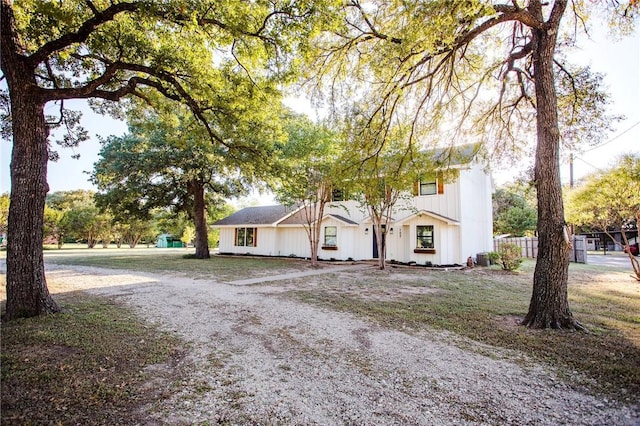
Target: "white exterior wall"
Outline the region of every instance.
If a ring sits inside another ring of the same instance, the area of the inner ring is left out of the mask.
[[[468,256],[475,258],[478,253],[493,251],[492,207],[491,198],[493,190],[491,178],[480,166],[476,166],[471,169],[462,172],[460,177],[461,227],[460,246],[462,251],[460,260],[458,262],[464,264]]]
[[[277,256],[295,256],[305,258],[310,257],[310,250],[308,237],[305,229],[301,226],[292,227],[286,226],[277,227],[278,232],[276,245],[272,255]]]
[[[386,259],[404,262],[414,261],[419,264],[429,261],[435,264],[465,264],[468,256],[476,257],[477,253],[492,251],[492,206],[491,202],[492,186],[491,178],[480,165],[474,165],[460,170],[459,180],[445,184],[443,194],[410,197],[400,201],[393,215],[394,222],[389,225],[395,232],[386,236],[387,250]],[[338,215],[357,223],[353,225],[331,217],[326,217],[322,224],[318,254],[321,259],[353,260],[373,259],[373,227],[366,211],[355,200],[328,204],[325,208],[325,215]],[[302,226],[281,225],[276,227],[268,226],[258,228],[258,247],[235,247],[235,227],[222,227],[220,231],[220,253],[251,254],[269,256],[294,256],[306,258],[311,257],[307,234]],[[415,227],[419,225],[434,225],[435,253],[415,253],[417,236]],[[325,226],[337,226],[337,250],[322,250]],[[449,219],[444,220],[426,214],[409,218],[421,211],[429,211]],[[450,221],[459,222],[454,225]]]
[[[235,234],[234,228],[220,227],[219,244],[219,251],[222,253],[229,253],[233,252],[233,247],[234,241],[233,241]]]
[[[245,254],[268,256],[275,255],[276,239],[276,228],[272,227],[257,227],[257,245],[256,247],[246,246],[235,246],[235,231],[236,227],[221,227],[220,232],[219,251],[222,253]],[[256,227],[255,225],[249,225],[247,226],[237,226],[240,227]]]
[[[417,211],[424,210],[433,212],[458,221],[461,219],[460,210],[460,190],[459,179],[454,182],[444,184],[444,194],[419,195],[412,198],[412,202],[414,207]],[[401,216],[407,216],[405,214]]]
[[[450,225],[431,216],[426,215],[422,215],[393,226],[394,231],[393,235],[387,235],[387,260],[394,260],[404,262],[408,262],[412,261],[421,264],[425,264],[428,260],[433,264],[449,264],[458,263],[459,251],[458,243],[460,232],[460,227],[456,225]],[[417,245],[417,226],[430,225],[434,227],[434,239],[435,253],[414,253]]]
[[[366,212],[366,209],[362,209],[357,201],[349,200],[350,201],[336,202],[328,203],[325,207],[324,214],[327,215],[333,214],[338,215],[351,220],[357,223],[361,223],[368,215]]]
[[[346,260],[351,258],[355,260],[356,235],[357,225],[347,225],[343,222],[334,218],[328,217],[323,220],[321,228],[318,255],[322,260],[327,260],[332,258],[338,260]],[[337,226],[337,250],[331,249],[323,249],[325,232],[327,226]]]

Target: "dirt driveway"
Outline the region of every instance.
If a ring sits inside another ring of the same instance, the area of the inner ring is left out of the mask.
[[[640,418],[637,407],[628,407],[572,389],[547,367],[528,360],[522,355],[464,340],[457,336],[439,331],[408,332],[386,329],[354,316],[309,305],[281,296],[286,287],[269,281],[261,283],[223,283],[209,280],[82,267],[48,265],[48,283],[53,292],[84,289],[94,294],[112,297],[131,307],[144,318],[181,337],[186,343],[187,355],[177,367],[185,375],[181,383],[170,385],[160,378],[166,366],[153,366],[159,378],[149,384],[168,395],[161,404],[142,408],[149,424],[189,425],[195,424],[398,425],[502,424],[571,425],[636,425]],[[336,274],[354,271],[332,271]]]

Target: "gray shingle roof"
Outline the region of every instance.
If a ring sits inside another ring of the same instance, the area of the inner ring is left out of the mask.
[[[288,217],[287,216],[294,212],[296,208],[279,205],[274,205],[272,206],[267,206],[251,207],[245,208],[223,219],[217,221],[211,226],[230,226],[253,225],[271,225],[276,223],[284,225],[302,225],[307,223],[302,210],[295,213]],[[336,214],[327,215],[333,217],[349,225],[358,225],[352,220]]]
[[[358,225],[358,223],[350,219],[344,217],[340,215],[332,214],[327,215],[330,216],[343,222],[350,225]]]
[[[231,215],[215,222],[211,226],[226,226],[249,225],[270,225],[275,223],[294,211],[294,208],[281,205],[274,205],[270,206],[266,206],[248,207],[238,211]]]

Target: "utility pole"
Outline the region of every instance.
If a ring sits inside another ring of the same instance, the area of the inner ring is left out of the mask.
[[[569,161],[569,185],[571,190],[573,189],[574,185],[574,169],[573,165],[574,161],[574,154],[570,152]],[[575,235],[575,231],[574,226],[572,223],[570,226],[571,239]]]
[[[570,177],[570,182],[569,180],[570,188],[571,189],[573,189],[574,185],[574,172],[573,167],[574,159],[574,155],[572,152],[569,157]]]

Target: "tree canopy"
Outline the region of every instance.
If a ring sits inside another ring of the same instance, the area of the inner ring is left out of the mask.
[[[239,129],[224,138],[231,140],[252,139],[253,147],[245,152],[230,154],[226,146],[211,142],[198,124],[187,112],[175,107],[171,113],[157,114],[149,110],[141,114],[141,119],[135,118],[131,120],[130,133],[121,137],[111,137],[105,140],[92,174],[92,180],[100,191],[96,196],[98,205],[111,210],[117,220],[127,220],[134,218],[149,220],[153,209],[171,207],[175,212],[184,211],[193,220],[196,239],[196,258],[209,258],[206,213],[206,204],[224,204],[226,198],[244,193],[248,182],[253,178],[255,173],[263,173],[270,168],[267,162],[256,172],[257,153],[267,157],[265,150],[272,144],[273,134],[267,131],[269,137],[261,137],[258,128],[248,136]],[[218,128],[222,128],[229,123],[219,123]],[[251,162],[245,155],[254,156]]]
[[[59,2],[28,0],[14,3],[10,0],[0,2],[0,65],[8,93],[2,93],[2,104],[10,108],[13,143],[11,166],[11,200],[8,223],[7,288],[7,319],[59,311],[47,288],[41,246],[45,199],[48,188],[46,173],[50,154],[49,131],[52,126],[64,124],[70,131],[64,143],[71,146],[83,139],[84,133],[77,126],[78,114],[65,109],[64,102],[70,99],[88,99],[100,113],[121,114],[129,99],[136,98],[154,106],[161,97],[186,105],[211,140],[230,149],[252,149],[241,141],[229,139],[216,127],[222,122],[251,127],[253,122],[243,120],[243,108],[228,90],[231,83],[248,92],[267,94],[276,90],[278,84],[287,79],[296,63],[290,54],[308,40],[318,14],[312,13],[323,4],[317,1],[282,1],[260,0],[249,3],[222,1],[86,1],[74,0]],[[55,101],[60,109],[57,118],[45,117],[44,106]]]
[[[535,231],[537,222],[537,214],[535,202],[535,192],[531,185],[520,181],[516,181],[497,189],[492,196],[493,204],[493,222],[494,234],[510,234],[514,236],[520,236],[531,235]]]
[[[461,139],[467,142],[477,139],[485,143],[494,160],[497,153],[517,152],[535,139],[534,180],[537,192],[539,251],[534,276],[531,303],[522,324],[536,328],[582,328],[569,309],[567,296],[568,262],[564,213],[559,168],[560,149],[564,143],[591,140],[609,125],[611,118],[605,114],[607,95],[598,85],[599,77],[586,69],[577,69],[563,60],[562,51],[586,25],[590,10],[606,8],[620,20],[631,24],[638,15],[638,2],[575,2],[530,0],[526,1],[473,1],[389,2],[350,0],[344,4],[342,21],[337,27],[318,38],[312,79],[321,90],[331,90],[331,99],[339,99],[337,111],[356,103],[364,115],[362,131],[371,134],[372,152],[388,143],[395,128],[411,123],[407,140],[409,144],[454,144]]]
[[[320,241],[321,223],[324,216],[325,206],[332,201],[333,190],[342,190],[345,179],[345,170],[342,161],[342,147],[339,134],[324,124],[315,123],[305,116],[292,113],[283,119],[286,141],[280,144],[277,150],[279,167],[278,178],[273,186],[278,200],[285,205],[294,206],[299,209],[298,215],[302,217],[310,246],[311,262],[313,266],[317,266]]]

